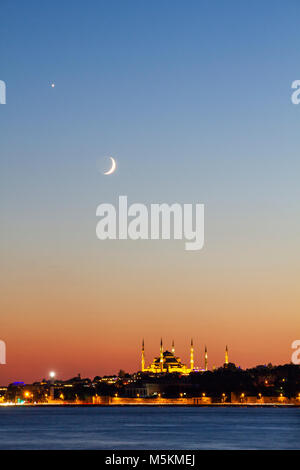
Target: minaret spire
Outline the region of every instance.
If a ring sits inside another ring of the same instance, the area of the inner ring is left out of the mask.
[[[144,347],[144,338],[142,341],[142,362],[141,360],[142,364],[141,364],[142,366],[142,371],[146,370],[145,369],[145,362]]]
[[[172,354],[175,355],[175,350],[174,339],[172,342]]]
[[[161,337],[160,350],[160,364],[161,372],[163,372],[163,344],[162,339]]]
[[[192,372],[194,368],[194,352],[193,343],[193,339],[191,339],[190,357],[190,368]]]
[[[228,365],[229,361],[229,358],[228,347],[226,344],[225,355],[225,365]]]
[[[208,369],[208,357],[207,348],[205,344],[205,371],[209,370]]]

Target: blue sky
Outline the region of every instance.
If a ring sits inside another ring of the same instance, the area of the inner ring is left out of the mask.
[[[222,172],[228,168],[237,171],[241,160],[244,169],[260,167],[261,161],[280,163],[283,148],[297,129],[297,109],[292,109],[290,101],[290,84],[298,75],[298,2],[244,2],[168,1],[56,2],[31,2],[4,2],[1,48],[2,77],[7,83],[7,107],[1,109],[2,144],[10,156],[10,164],[14,165],[14,154],[31,172],[33,164],[42,178],[47,169],[62,165],[62,155],[67,168],[70,164],[86,166],[103,154],[115,154],[126,169],[133,169],[141,180],[145,170],[152,176],[157,169],[168,174],[195,176],[199,170],[213,171],[216,180],[219,166]],[[49,86],[51,80],[57,84],[53,91]]]
[[[7,201],[4,208],[8,213],[24,202],[29,207],[44,211],[51,202],[55,217],[66,219],[62,199],[71,206],[82,206],[85,212],[103,199],[114,199],[120,192],[140,201],[165,200],[200,201],[223,213],[222,203],[227,204],[229,212],[238,218],[254,206],[260,211],[262,200],[266,200],[267,210],[276,212],[275,205],[293,205],[298,192],[297,175],[299,168],[297,133],[299,122],[299,109],[290,102],[290,83],[298,77],[298,30],[297,13],[299,6],[296,1],[278,2],[137,1],[41,2],[7,2],[3,6],[3,18],[1,47],[2,77],[7,82],[7,105],[1,108],[3,194]],[[119,172],[113,180],[103,180],[96,171],[97,160],[104,155],[113,155],[118,159]],[[14,195],[8,195],[11,184],[15,186]],[[50,87],[52,80],[56,85],[55,90]]]

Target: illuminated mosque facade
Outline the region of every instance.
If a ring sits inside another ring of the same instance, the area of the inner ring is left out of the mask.
[[[159,356],[155,357],[152,362],[149,366],[145,366],[145,354],[144,339],[142,345],[141,372],[160,373],[179,373],[185,375],[187,375],[194,371],[195,372],[203,372],[208,370],[208,355],[207,348],[205,345],[204,358],[204,370],[194,366],[194,352],[193,339],[191,340],[190,351],[190,367],[188,367],[182,363],[180,358],[175,355],[175,351],[174,340],[172,343],[172,347],[171,352],[167,350],[165,352],[163,349],[163,343],[161,338],[160,348],[160,352]],[[225,354],[225,361],[224,366],[228,366],[229,360],[228,348],[226,345]]]

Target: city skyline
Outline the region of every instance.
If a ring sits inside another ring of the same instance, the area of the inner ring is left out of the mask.
[[[63,374],[59,365],[54,371],[52,367],[48,370],[44,370],[44,372],[40,377],[36,377],[31,381],[42,380],[65,380],[70,376],[84,376],[88,377],[105,376],[117,376],[120,371],[130,374],[144,373],[150,375],[171,375],[175,373],[180,375],[187,376],[192,373],[203,373],[209,371],[214,371],[220,368],[232,365],[237,368],[246,370],[260,366],[267,367],[278,367],[294,363],[290,361],[284,364],[261,363],[253,364],[248,367],[241,367],[238,361],[229,360],[229,348],[227,344],[223,350],[223,360],[218,364],[211,364],[209,360],[209,349],[205,343],[200,352],[200,346],[194,345],[194,339],[192,338],[189,345],[188,351],[183,354],[177,355],[177,347],[175,353],[175,342],[173,338],[171,348],[164,348],[164,343],[161,337],[160,344],[160,353],[158,356],[145,351],[145,339],[142,340],[141,353],[139,363],[135,369],[131,370],[122,363],[114,371],[110,370],[102,374],[95,370],[93,373],[85,374],[74,369],[69,375]],[[6,383],[0,383],[4,387],[14,383],[31,383],[20,376]],[[299,346],[296,352],[298,357],[300,351]],[[190,364],[190,368],[185,364]]]
[[[299,2],[291,0],[288,8],[279,2],[214,2],[189,1],[155,2],[92,1],[87,5],[56,1],[46,4],[33,0],[29,2],[4,2],[1,10],[4,20],[1,31],[1,79],[6,85],[6,103],[0,105],[1,146],[0,167],[1,266],[0,279],[0,339],[6,343],[6,365],[0,365],[0,384],[20,380],[28,382],[54,369],[61,378],[78,371],[89,377],[95,372],[104,375],[122,368],[132,372],[140,366],[137,354],[144,336],[150,359],[157,354],[157,337],[170,344],[174,338],[183,363],[189,364],[189,339],[194,338],[196,363],[207,344],[210,364],[223,364],[223,345],[229,344],[231,360],[244,368],[260,364],[285,364],[291,362],[291,345],[300,331],[299,252],[299,107],[291,103],[292,83],[300,77],[298,62]],[[96,234],[96,209],[102,202],[116,205],[120,195],[127,195],[130,203],[205,204],[205,243],[201,251],[185,252],[182,240],[98,240]],[[114,174],[104,175],[99,170],[99,160],[109,155],[118,163]]]

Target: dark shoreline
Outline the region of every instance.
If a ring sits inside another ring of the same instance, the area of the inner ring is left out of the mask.
[[[43,404],[35,404],[17,405],[19,404],[4,405],[0,406],[0,408],[19,408],[54,407],[58,408],[65,407],[70,407],[74,408],[87,407],[93,408],[98,407],[102,408],[123,407],[155,407],[153,408],[162,407],[174,407],[178,408],[182,407],[197,408],[203,407],[208,408],[300,408],[300,405],[292,404],[236,404],[232,403],[224,404],[161,404],[147,404],[143,403],[139,404],[110,404],[112,405],[104,404],[73,404],[75,403],[55,404],[56,403],[51,404],[47,403]]]

